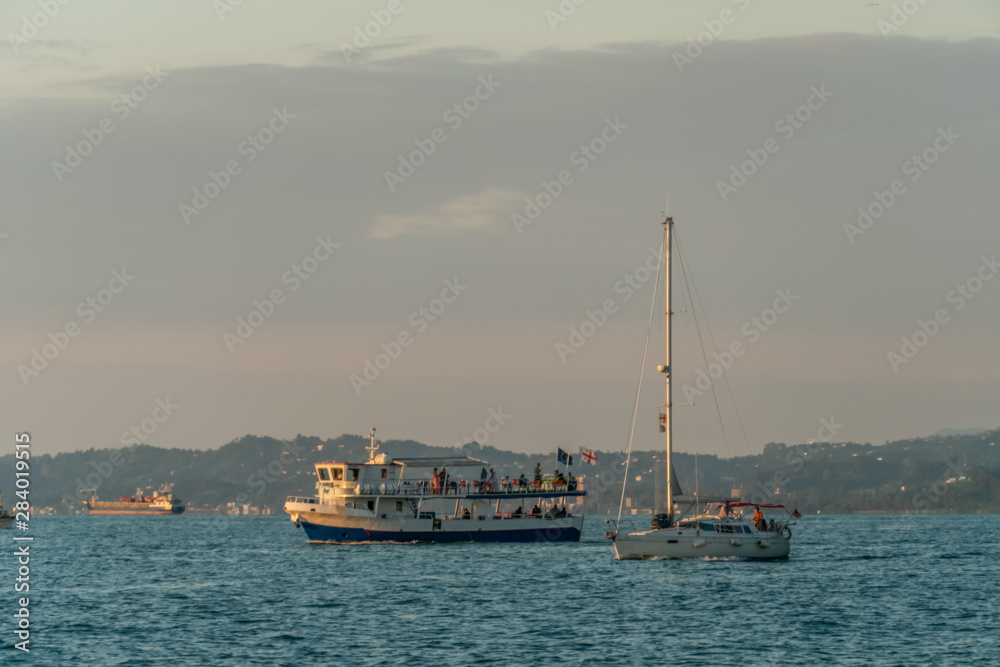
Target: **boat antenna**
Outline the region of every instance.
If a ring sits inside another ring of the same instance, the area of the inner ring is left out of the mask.
[[[379,446],[376,440],[375,435],[376,429],[374,425],[371,428],[369,435],[370,435],[370,444],[366,448],[369,452],[369,462],[374,462],[375,456],[378,450]]]

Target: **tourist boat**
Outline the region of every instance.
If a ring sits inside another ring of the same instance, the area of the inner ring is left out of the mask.
[[[584,517],[569,504],[587,493],[573,484],[533,483],[523,487],[509,484],[500,489],[480,484],[481,469],[489,469],[488,462],[467,457],[395,458],[379,452],[373,426],[370,432],[369,459],[364,463],[316,463],[317,495],[313,497],[289,496],[283,508],[296,526],[302,527],[310,543],[421,542],[579,542]],[[445,467],[449,474],[443,486],[433,480],[433,471]]]
[[[5,508],[3,503],[2,494],[0,494],[0,529],[12,529],[14,525],[15,517]]]
[[[183,502],[172,493],[172,485],[164,483],[159,490],[153,492],[151,496],[144,496],[141,489],[137,489],[135,496],[127,497],[123,496],[117,501],[102,501],[98,500],[95,489],[92,498],[84,503],[91,515],[167,515],[180,514],[184,512],[185,506]]]
[[[774,559],[789,557],[792,526],[800,515],[796,512],[789,514],[783,505],[742,503],[739,498],[699,498],[697,493],[690,497],[682,495],[672,463],[671,320],[671,268],[673,219],[665,215],[663,247],[666,251],[665,291],[666,364],[657,366],[657,370],[664,375],[666,384],[665,412],[660,413],[660,430],[665,433],[666,457],[666,511],[652,517],[650,530],[624,531],[620,508],[617,520],[607,519],[610,528],[605,536],[612,541],[618,559],[701,558]],[[630,455],[635,426],[634,410],[628,449]],[[761,516],[771,514],[771,519],[754,521],[758,508]]]

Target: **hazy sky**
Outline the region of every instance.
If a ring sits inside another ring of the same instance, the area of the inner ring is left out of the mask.
[[[447,445],[490,431],[486,444],[512,450],[621,449],[627,435],[652,293],[645,267],[660,246],[666,198],[718,349],[740,348],[727,374],[754,453],[767,441],[809,442],[831,418],[838,426],[833,439],[877,442],[953,428],[998,426],[1000,293],[997,173],[1000,168],[1000,5],[993,2],[583,2],[300,2],[293,5],[222,1],[68,3],[49,17],[40,3],[17,1],[0,7],[4,38],[0,59],[3,214],[0,224],[2,412],[6,433],[29,430],[37,453],[123,445],[132,427],[151,445],[214,448],[244,434],[333,437],[378,426],[380,436]],[[709,392],[675,410],[677,450],[726,454]],[[682,283],[676,281],[675,401],[704,369]],[[656,405],[663,402],[661,377],[647,372],[636,447],[658,448]],[[611,313],[572,355],[557,347],[606,303]],[[725,386],[717,382],[733,454],[747,454]],[[663,362],[662,322],[651,344],[649,366]]]

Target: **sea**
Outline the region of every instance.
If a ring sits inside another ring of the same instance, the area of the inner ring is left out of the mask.
[[[495,544],[309,545],[302,530],[282,516],[242,517],[184,515],[160,517],[64,516],[32,518],[28,532],[2,531],[0,665],[185,665],[424,665],[947,665],[1000,665],[1000,515],[806,515],[794,528],[791,558],[772,562],[709,560],[616,561],[611,543],[604,538],[604,517],[587,516],[581,543]],[[14,534],[30,535],[29,593],[15,593]],[[30,653],[15,649],[16,599],[30,597]],[[648,515],[625,519],[647,528]]]

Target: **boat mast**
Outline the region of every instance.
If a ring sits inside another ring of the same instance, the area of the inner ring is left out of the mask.
[[[672,445],[671,441],[672,429],[672,396],[670,376],[672,368],[671,347],[671,256],[671,234],[673,222],[672,217],[666,214],[663,224],[665,232],[666,266],[665,277],[666,309],[665,313],[666,345],[666,367],[664,371],[666,382],[666,439],[667,515],[667,525],[673,525],[672,470]]]

